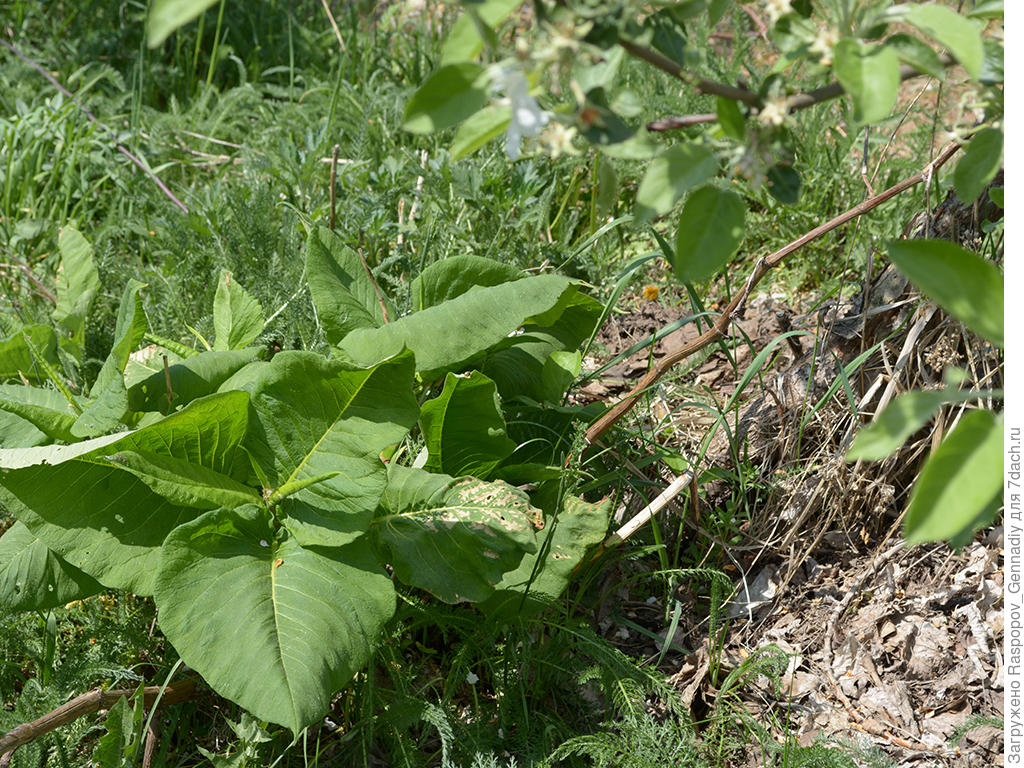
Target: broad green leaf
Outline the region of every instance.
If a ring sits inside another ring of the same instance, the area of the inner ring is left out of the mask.
[[[451,152],[452,160],[458,160],[474,152],[495,138],[505,133],[511,120],[511,107],[507,105],[492,105],[483,108],[465,120],[457,130],[451,146]]]
[[[169,366],[167,373],[161,368],[128,389],[128,399],[130,410],[137,412],[157,411],[167,414],[199,398],[216,392],[224,382],[244,367],[257,359],[259,348],[250,348],[241,350],[219,351],[206,351]],[[168,404],[167,385],[168,373],[170,377],[173,400]]]
[[[238,448],[247,428],[248,396],[240,391],[204,398],[151,426],[123,435],[111,435],[67,446],[0,451],[0,468],[7,469],[0,492],[5,504],[56,553],[110,587],[130,590],[140,595],[151,594],[159,545],[170,531],[199,514],[194,507],[179,505],[158,494],[145,481],[106,458],[124,451],[161,455],[196,464],[237,480],[244,480],[248,471],[244,454]]]
[[[196,351],[193,355],[181,356],[171,349],[152,343],[132,353],[125,368],[124,375],[125,384],[129,391],[130,403],[132,399],[131,391],[134,386],[157,373],[163,374],[164,369],[163,356],[167,357],[168,365],[173,365],[200,353]]]
[[[402,127],[409,132],[419,134],[429,134],[454,125],[469,117],[486,105],[488,96],[483,67],[470,62],[463,62],[443,66],[428,77],[407,103]]]
[[[994,178],[1002,164],[1003,142],[1003,132],[994,128],[988,128],[981,131],[972,138],[954,172],[954,187],[961,200],[966,203],[973,203],[988,184]]]
[[[1002,420],[989,411],[975,410],[964,415],[924,466],[913,490],[904,525],[905,536],[909,544],[946,539],[952,541],[955,546],[962,546],[974,531],[992,522],[999,507],[1002,496],[1003,439]]]
[[[99,739],[91,758],[96,766],[128,766],[136,764],[136,756],[145,740],[143,733],[146,713],[144,706],[145,697],[141,690],[137,689],[131,700],[126,697],[120,697],[109,710],[104,721],[105,732]]]
[[[245,347],[262,333],[265,322],[260,304],[234,280],[230,271],[224,270],[220,276],[214,300],[213,313],[215,333],[214,350],[237,350]]]
[[[521,279],[526,276],[522,270],[507,263],[469,254],[450,257],[434,262],[424,269],[411,283],[410,292],[413,310],[417,311],[441,304],[476,288],[495,286]]]
[[[104,460],[122,468],[139,478],[151,489],[163,498],[176,505],[206,510],[224,507],[229,508],[260,502],[261,498],[257,490],[240,482],[221,472],[191,461],[147,451],[131,450],[118,450],[104,455]]]
[[[54,366],[58,363],[57,351],[58,336],[49,325],[35,325],[24,327],[6,338],[0,340],[0,379],[17,378],[21,376],[33,381],[44,381],[48,378],[43,367],[36,362],[33,350],[37,351],[44,360]]]
[[[216,3],[217,0],[154,0],[150,6],[146,25],[148,46],[152,48],[159,46],[170,34],[180,27],[196,18],[203,12]]]
[[[590,336],[601,315],[602,305],[592,297],[577,292],[555,322],[549,325],[530,323],[523,326],[522,333],[508,338],[487,354],[485,360],[479,366],[483,373],[494,380],[502,397],[508,400],[519,397],[526,397],[544,403],[560,403],[571,380],[567,380],[564,369],[561,374],[548,367],[553,354],[558,352],[575,353]]]
[[[332,695],[366,664],[396,606],[391,580],[366,547],[357,543],[344,548],[304,548],[276,526],[266,509],[252,505],[232,510],[214,510],[172,531],[163,545],[154,589],[161,629],[183,659],[220,694],[242,706],[258,718],[281,724],[297,733],[327,711]]]
[[[983,50],[980,27],[974,22],[962,16],[949,7],[933,3],[903,6],[899,9],[904,20],[949,49],[971,77],[977,79],[981,71],[983,56]]]
[[[541,383],[545,393],[549,396],[544,398],[549,401],[559,400],[559,395],[550,398],[551,394],[558,393],[564,394],[580,374],[582,368],[583,354],[578,348],[572,351],[553,351],[543,365],[541,373]]]
[[[67,442],[74,442],[75,438],[70,431],[77,417],[68,402],[59,391],[20,385],[0,385],[0,410],[13,414],[28,422],[52,439]],[[16,447],[4,446],[0,441],[0,447]]]
[[[696,144],[685,143],[671,146],[650,163],[638,190],[636,200],[636,219],[642,222],[670,211],[675,203],[689,190],[704,183],[714,175],[718,167],[717,159],[710,151]]]
[[[921,72],[928,74],[941,81],[945,80],[945,68],[937,53],[926,43],[909,35],[901,33],[887,38],[884,45],[894,50],[901,61],[914,67]]]
[[[551,514],[557,502],[558,482],[548,484],[537,496],[546,497],[539,503],[545,510],[545,527],[537,534],[538,548],[535,554],[526,554],[515,570],[506,573],[496,586],[494,595],[479,606],[488,615],[513,616],[536,613],[561,596],[572,579],[574,573],[589,548],[601,543],[606,536],[612,510],[612,500],[608,498],[596,503],[590,503],[576,496],[565,496],[562,510],[556,516]]]
[[[1003,275],[993,263],[947,240],[922,240],[892,241],[888,244],[890,258],[905,275],[925,294],[972,330],[998,346],[1003,347],[1004,283]]]
[[[145,285],[131,278],[122,297],[115,329],[114,343],[104,363],[90,392],[90,401],[72,427],[72,433],[79,437],[93,437],[113,430],[119,426],[129,409],[129,401],[123,373],[130,356],[141,341],[147,329],[147,320],[143,309],[140,291]]]
[[[994,40],[985,39],[984,44],[984,57],[981,71],[979,75],[979,81],[985,85],[1003,84],[1005,78],[1004,65],[1004,48],[1002,44]]]
[[[719,124],[727,136],[737,141],[744,141],[746,137],[745,119],[739,105],[735,100],[718,97],[716,108]]]
[[[964,402],[979,398],[978,392],[958,390],[934,390],[930,391],[913,391],[902,394],[892,401],[873,423],[859,431],[846,457],[847,461],[881,459],[893,453],[913,434],[925,425],[940,406],[946,403]]]
[[[619,45],[603,53],[601,60],[593,64],[591,57],[580,57],[573,63],[572,76],[583,92],[587,93],[596,88],[612,89],[615,84],[621,64],[624,59],[625,51]]]
[[[899,57],[893,49],[880,45],[874,45],[852,38],[842,38],[835,47],[834,72],[841,85],[851,95],[853,102],[853,119],[860,124],[873,123],[887,118],[896,102],[900,82]]]
[[[62,332],[61,345],[79,361],[83,360],[85,341],[85,321],[96,293],[100,285],[98,272],[93,262],[91,247],[87,240],[73,227],[65,227],[60,234],[58,244],[61,256],[61,265],[57,275],[57,304],[51,316]]]
[[[379,456],[382,451],[402,440],[417,420],[418,408],[413,393],[413,359],[407,352],[372,367],[362,369],[341,361],[331,361],[311,352],[287,351],[277,354],[271,362],[243,371],[241,376],[226,384],[250,391],[252,416],[245,446],[269,487],[264,489],[268,493],[311,478],[330,477],[303,488],[282,502],[286,526],[302,545],[342,546],[366,532],[386,483],[386,469]]]
[[[341,352],[360,364],[368,365],[396,354],[404,347],[415,353],[416,369],[426,381],[438,378],[448,371],[457,370],[477,356],[498,344],[535,316],[561,308],[576,289],[568,278],[547,274],[529,277],[495,286],[470,291],[436,306],[432,306],[376,329],[359,329],[349,334],[338,346]]]
[[[306,246],[306,274],[314,306],[329,343],[336,344],[353,330],[360,328],[374,328],[384,324],[384,307],[392,321],[396,318],[396,310],[381,292],[379,297],[373,283],[357,253],[343,243],[338,236],[326,228],[318,227],[310,233]]]
[[[374,521],[374,530],[392,553],[390,561],[399,580],[426,590],[448,603],[466,601],[477,602],[488,597],[505,572],[516,567],[525,553],[536,551],[535,530],[542,525],[542,513],[530,504],[527,494],[501,482],[488,483],[473,477],[456,478],[395,465],[390,469],[388,487],[382,503],[388,514]]]
[[[19,520],[0,537],[0,609],[11,611],[44,611],[97,593],[104,588],[96,580],[50,551],[41,540]]]
[[[28,421],[8,411],[0,410],[0,449],[24,448],[45,445],[52,440]]]
[[[495,467],[512,453],[517,445],[507,437],[505,421],[500,409],[500,401],[494,382],[478,371],[473,371],[466,377],[447,374],[442,392],[435,398],[424,403],[421,408],[419,421],[428,452],[425,470],[455,476],[470,475],[483,479],[488,478]]]
[[[724,265],[735,253],[743,240],[746,208],[741,197],[730,190],[721,190],[711,186],[705,186],[690,195],[683,209],[677,233],[675,259],[672,266],[679,280],[696,282],[710,276]]]
[[[466,9],[453,26],[441,48],[441,66],[469,60],[476,58],[483,50],[484,40],[480,34],[479,25],[482,24],[489,28],[494,28],[522,4],[524,0],[485,0],[467,4]]]

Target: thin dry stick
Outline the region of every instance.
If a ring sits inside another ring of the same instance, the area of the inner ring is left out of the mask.
[[[169,369],[168,357],[166,354],[162,354],[163,363],[168,402],[169,406],[173,401],[174,397]]]
[[[104,691],[98,688],[75,698],[45,715],[31,722],[21,724],[0,737],[0,754],[8,753],[84,715],[111,708],[121,697],[130,697],[135,694],[135,689],[117,689]],[[161,705],[175,704],[194,698],[196,691],[196,680],[184,679],[165,686],[146,686],[143,690],[144,706],[147,710],[152,707],[162,692]]]
[[[625,524],[607,538],[603,543],[602,548],[606,549],[616,546],[630,537],[650,520],[694,480],[694,475],[692,471],[688,470],[679,476],[659,495]]]
[[[604,434],[634,406],[640,395],[660,379],[679,362],[726,336],[733,316],[745,302],[751,291],[767,273],[787,256],[825,234],[872,210],[883,203],[924,181],[949,160],[962,147],[958,142],[951,142],[940,155],[920,172],[852,208],[828,222],[810,231],[769,256],[759,260],[741,292],[733,298],[711,328],[691,343],[659,360],[620,402],[611,408],[589,428],[586,434],[586,442],[591,445]]]
[[[336,220],[336,176],[339,152],[340,148],[338,144],[334,144],[332,152],[330,171],[329,192],[330,206],[329,228],[334,232]]]
[[[717,113],[700,113],[690,115],[675,117],[666,117],[647,123],[646,127],[648,131],[655,132],[662,132],[679,129],[700,124],[718,122],[718,117]]]
[[[338,41],[341,49],[344,53],[346,51],[346,47],[338,26],[327,0],[321,0],[324,9],[327,15],[333,30]]]
[[[111,129],[99,120],[66,88],[36,62],[23,54],[18,48],[4,40],[0,40],[0,44],[7,48],[23,61],[32,67],[47,79],[56,88],[78,106],[88,119],[110,135],[115,135]],[[115,141],[115,148],[124,155],[145,174],[150,177],[167,197],[184,212],[188,214],[188,209],[150,169],[135,155],[120,143]]]
[[[367,263],[362,251],[362,247],[356,248],[356,251],[365,273],[370,281],[376,295],[377,300],[382,312],[383,321],[386,325],[390,322],[389,317],[382,293]]]

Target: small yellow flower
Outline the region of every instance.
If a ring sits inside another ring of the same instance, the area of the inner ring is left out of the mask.
[[[643,290],[643,299],[650,301],[656,301],[659,296],[659,287],[654,284],[647,284]]]

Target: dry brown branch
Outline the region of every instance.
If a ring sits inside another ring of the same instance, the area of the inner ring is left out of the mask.
[[[755,93],[747,89],[696,77],[685,71],[681,65],[654,51],[621,38],[619,43],[626,51],[690,85],[699,92],[741,102],[755,109],[762,107],[762,99]],[[788,112],[799,111],[843,95],[846,90],[836,81],[820,88],[788,97],[785,101]],[[677,117],[665,117],[647,124],[648,130],[665,131],[682,128],[697,124],[717,121],[717,114],[703,113]],[[927,74],[909,65],[901,65],[900,82]],[[947,53],[941,53],[939,58],[944,67],[952,66],[956,60]]]
[[[346,47],[333,13],[327,0],[321,0],[324,9],[327,15],[332,28],[341,48],[342,52],[346,52]]]
[[[768,256],[758,260],[743,289],[730,302],[710,329],[692,342],[663,358],[646,373],[627,395],[590,426],[586,434],[587,444],[591,445],[603,435],[620,419],[631,410],[639,397],[678,363],[726,336],[734,314],[745,302],[753,289],[767,273],[787,256],[825,234],[872,210],[883,203],[924,181],[931,179],[934,172],[944,165],[962,146],[957,142],[953,142],[944,148],[938,157],[915,175],[864,201],[840,215],[812,230]]]
[[[80,695],[49,713],[31,722],[21,724],[0,737],[0,755],[10,752],[82,716],[111,708],[121,697],[131,697],[136,691],[132,689],[114,689],[105,691],[98,688]],[[178,703],[192,699],[196,693],[196,681],[192,679],[184,679],[165,686],[147,686],[143,689],[144,707],[150,710],[159,697],[161,706]]]

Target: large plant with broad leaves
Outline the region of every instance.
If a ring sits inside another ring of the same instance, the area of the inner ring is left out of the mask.
[[[0,500],[18,520],[0,538],[0,607],[9,610],[47,609],[110,587],[154,597],[162,630],[184,660],[217,691],[257,715],[298,732],[326,710],[332,695],[366,664],[396,608],[396,581],[447,602],[472,601],[499,612],[558,597],[589,544],[600,541],[608,524],[608,508],[565,493],[552,466],[566,453],[578,413],[560,406],[566,388],[578,371],[577,347],[593,330],[601,307],[568,278],[550,274],[529,276],[492,260],[465,255],[426,267],[412,285],[413,311],[401,318],[357,255],[331,232],[320,227],[309,234],[305,260],[310,292],[331,352],[285,351],[272,356],[251,345],[265,326],[261,307],[227,272],[221,276],[213,308],[215,340],[201,353],[148,335],[140,283],[129,283],[122,299],[113,346],[87,396],[74,395],[64,382],[60,363],[81,354],[82,328],[98,282],[86,239],[70,228],[61,237],[63,268],[54,326],[19,327],[11,318],[0,346],[0,367],[23,382],[0,385]],[[522,423],[547,420],[566,441],[540,440],[508,426],[506,409],[515,408]],[[531,493],[510,483],[534,480]]]

